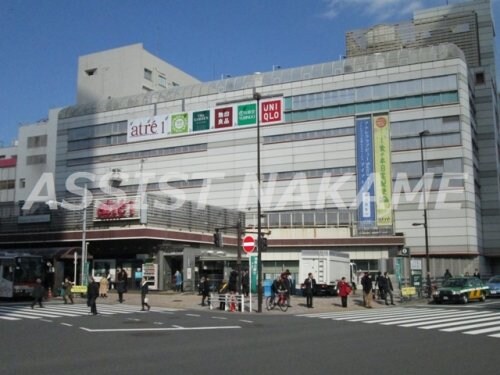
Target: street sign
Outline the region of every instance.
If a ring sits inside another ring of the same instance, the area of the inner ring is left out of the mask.
[[[243,240],[243,250],[247,253],[252,253],[255,248],[255,241],[253,237],[251,236],[245,236]]]

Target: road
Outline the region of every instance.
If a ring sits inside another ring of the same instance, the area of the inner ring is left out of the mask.
[[[332,374],[440,374],[492,374],[498,371],[496,360],[500,347],[500,310],[492,305],[395,307],[387,309],[279,314],[232,313],[197,309],[178,309],[154,306],[151,312],[140,312],[136,305],[109,304],[100,306],[100,315],[90,317],[84,304],[66,305],[48,303],[44,309],[31,309],[25,305],[0,305],[0,357],[2,374],[162,374],[166,373],[189,374]]]

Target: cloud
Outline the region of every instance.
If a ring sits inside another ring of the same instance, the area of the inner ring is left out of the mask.
[[[371,17],[376,21],[380,21],[395,18],[399,20],[410,18],[415,10],[423,8],[430,5],[428,0],[344,0],[323,0],[325,5],[325,9],[321,16],[328,19],[332,19],[340,17],[343,13],[356,13]]]

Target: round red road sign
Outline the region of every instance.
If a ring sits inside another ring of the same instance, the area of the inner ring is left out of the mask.
[[[255,241],[253,237],[251,236],[245,236],[243,240],[243,250],[247,253],[251,253],[255,248]]]

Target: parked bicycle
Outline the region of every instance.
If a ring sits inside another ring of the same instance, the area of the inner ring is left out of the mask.
[[[266,298],[266,308],[268,311],[272,310],[277,306],[279,307],[281,311],[286,312],[288,308],[288,299],[287,292],[286,290],[284,291],[278,291],[273,297],[273,295]]]

